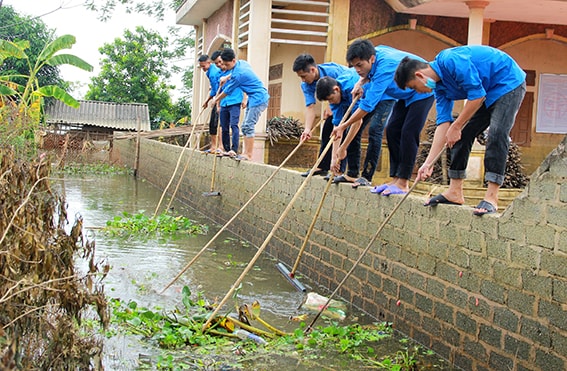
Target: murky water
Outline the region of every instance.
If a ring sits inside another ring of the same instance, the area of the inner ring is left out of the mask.
[[[106,259],[112,268],[105,281],[106,295],[126,301],[132,300],[145,307],[173,308],[180,305],[182,287],[188,285],[193,293],[203,291],[210,300],[223,298],[257,250],[231,233],[225,232],[212,245],[181,278],[162,294],[160,292],[209,240],[221,228],[197,212],[179,203],[172,203],[176,213],[200,223],[209,225],[208,235],[182,236],[173,238],[147,239],[137,236],[128,239],[106,236],[101,230],[108,220],[125,212],[135,214],[145,210],[146,215],[153,215],[162,192],[151,185],[127,175],[68,177],[55,185],[64,193],[68,204],[68,212],[71,226],[75,215],[83,216],[86,236],[96,241],[97,256],[101,259]],[[240,303],[260,302],[262,309],[262,318],[285,331],[293,331],[299,325],[287,319],[296,313],[305,295],[293,287],[276,268],[276,261],[266,254],[257,261],[255,268],[245,278],[239,296]],[[117,336],[107,341],[104,362],[108,370],[152,369],[146,366],[163,351],[133,336]],[[249,369],[266,369],[267,365],[277,366],[280,370],[301,370],[342,369],[348,365],[344,360],[344,356],[330,355],[326,366],[298,363],[298,356],[288,357],[280,354],[257,358],[262,366],[255,367],[253,361]],[[371,321],[359,313],[351,312],[349,318],[353,320]],[[301,281],[310,291],[313,285],[302,277]],[[440,366],[444,361],[433,361]],[[383,344],[388,348],[397,345]],[[436,366],[435,369],[450,369]],[[319,325],[325,324],[320,320]]]

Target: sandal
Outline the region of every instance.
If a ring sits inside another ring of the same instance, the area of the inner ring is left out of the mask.
[[[399,188],[398,186],[394,185],[390,185],[380,194],[383,196],[387,196],[395,194],[405,195],[408,192]]]
[[[374,188],[370,189],[370,192],[376,194],[380,194],[388,187],[388,183],[387,185],[386,183],[381,185],[373,187]]]
[[[334,177],[333,182],[333,184],[344,183],[352,183],[351,181],[347,179],[344,175],[342,175]]]
[[[473,215],[478,216],[483,216],[481,215],[496,213],[496,207],[491,203],[487,201],[483,200],[476,206],[477,207],[473,211]],[[480,209],[484,209],[486,211],[476,211]]]
[[[232,158],[235,160],[238,161],[247,161],[249,160],[246,156],[242,155],[238,155]]]
[[[370,181],[369,181],[363,177],[356,179],[356,181],[352,184],[352,188],[357,188],[360,186],[365,187],[369,187],[372,185]]]

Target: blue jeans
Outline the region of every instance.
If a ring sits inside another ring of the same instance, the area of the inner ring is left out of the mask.
[[[432,95],[431,97],[413,102],[407,106],[405,100],[399,100],[394,106],[386,128],[386,133],[390,159],[390,176],[405,179],[410,179],[413,172],[419,145],[419,137],[431,108],[435,99]]]
[[[485,174],[486,181],[502,185],[505,178],[505,172],[510,140],[509,135],[517,113],[523,100],[526,90],[526,85],[524,81],[520,86],[501,97],[488,108],[484,103],[474,115],[466,126],[462,129],[461,140],[454,145],[451,150],[451,164],[448,173],[450,178],[462,179],[466,178],[466,168],[473,143],[476,137],[488,128],[488,136],[484,158]]]
[[[224,150],[227,152],[231,150],[238,154],[239,142],[239,137],[240,133],[239,126],[239,122],[241,105],[240,103],[231,105],[225,107],[221,107],[220,112],[220,122],[222,130],[221,136]],[[232,134],[232,136],[229,130],[230,127]]]
[[[249,138],[254,136],[254,127],[259,119],[262,112],[267,109],[268,105],[268,101],[264,103],[253,107],[247,106],[245,113],[244,119],[242,125],[241,130],[244,135]]]
[[[375,109],[364,117],[363,122],[358,132],[350,144],[347,149],[347,159],[348,165],[347,176],[354,178],[358,178],[361,156],[361,140],[362,134],[367,125],[369,125],[368,140],[368,146],[362,172],[362,177],[369,181],[371,181],[376,169],[380,155],[384,128],[393,106],[395,102],[394,100],[384,100],[379,102]]]

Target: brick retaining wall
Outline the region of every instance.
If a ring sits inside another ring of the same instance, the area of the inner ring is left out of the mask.
[[[423,196],[409,196],[386,226],[361,264],[339,292],[340,296],[378,319],[393,322],[396,328],[466,370],[567,370],[567,182],[567,156],[564,141],[532,177],[531,185],[500,215],[473,216],[471,207],[446,205],[435,208],[422,207]],[[399,196],[384,197],[373,195],[365,189],[354,190],[347,184],[331,187],[298,271],[332,292],[358,258],[384,219],[400,200]],[[188,170],[176,197],[206,214],[218,216],[219,224],[228,221],[277,168],[273,166],[218,158],[215,190],[221,192],[222,197],[203,197],[202,192],[209,191],[214,157],[186,150],[185,157],[191,156]],[[228,229],[257,246],[261,245],[304,179],[294,171],[283,169]],[[290,266],[294,262],[325,185],[321,177],[315,177],[305,189],[267,247],[267,252]],[[182,148],[142,138],[138,174],[163,190],[173,173]],[[114,142],[114,158],[126,165],[133,166],[136,141],[118,140]],[[181,173],[185,163],[184,158],[177,173]],[[174,178],[170,191],[178,183]]]

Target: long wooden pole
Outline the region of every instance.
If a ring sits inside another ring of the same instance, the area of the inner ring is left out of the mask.
[[[293,278],[298,267],[308,241],[313,230],[327,195],[331,185],[333,182],[333,176],[330,176],[328,180],[320,201],[315,214],[310,225],[302,244],[295,262],[289,274],[290,277]]]
[[[308,175],[296,192],[296,193],[292,199],[288,204],[284,211],[273,227],[263,244],[259,248],[257,252],[239,277],[231,287],[229,291],[221,301],[203,326],[202,331],[203,331],[207,328],[214,317],[232,295],[233,293],[240,284],[246,275],[253,267],[253,266],[259,257],[263,252],[279,227],[292,208],[294,204],[313,176],[315,169],[317,169],[322,160],[333,144],[333,136],[325,148],[321,153]],[[348,116],[350,112],[358,100],[358,98],[355,98],[349,107],[343,118]]]
[[[192,124],[192,129],[190,133],[189,137],[180,154],[178,158],[176,166],[172,175],[167,185],[164,189],[154,212],[154,219],[158,213],[159,209],[167,191],[171,185],[176,174],[178,170],[182,158],[185,151],[189,145],[193,136],[195,130],[196,124],[204,110],[201,111],[195,120]]]
[[[333,177],[331,176],[328,181],[325,188],[312,221],[305,236],[297,257],[292,269],[289,273],[290,278],[294,278],[297,269],[305,249],[315,225],[323,205],[331,185],[333,182]],[[354,106],[356,100],[348,109],[345,113],[340,122],[339,125],[345,122]],[[331,141],[335,140],[331,137]]]
[[[274,235],[276,230],[278,229],[300,195],[313,176],[313,173],[320,163],[332,145],[333,140],[329,142],[313,166],[309,174],[301,185],[292,199],[288,204],[281,216],[276,222],[262,245],[258,249],[256,253],[239,277],[231,287],[229,291],[217,306],[207,321],[203,326],[202,330],[204,331],[218,312],[232,295],[235,290],[240,284],[246,275],[253,267],[253,266],[259,257],[263,252]]]
[[[137,117],[136,130],[136,141],[134,167],[133,173],[134,171],[134,177],[137,178],[138,169],[139,165],[139,161],[140,141],[140,121],[139,117]]]
[[[304,141],[300,141],[296,147],[292,151],[283,161],[279,166],[251,197],[235,214],[230,220],[226,223],[221,228],[208,242],[193,258],[165,287],[161,292],[162,293],[166,291],[185,271],[190,268],[193,264],[212,244],[221,234],[244,210],[260,193],[267,185],[293,156],[300,148],[303,145]],[[321,120],[311,129],[313,130],[321,124],[323,120]]]

